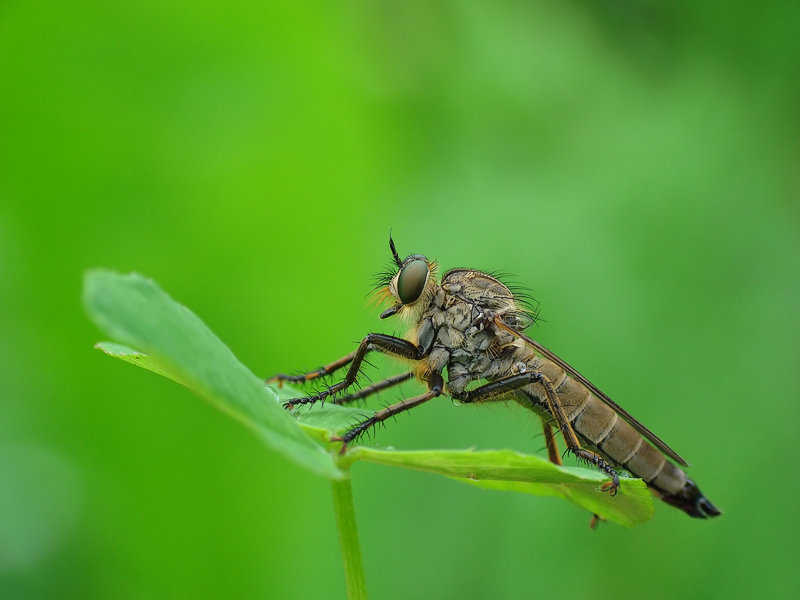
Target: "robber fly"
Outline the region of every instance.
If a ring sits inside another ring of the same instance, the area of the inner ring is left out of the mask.
[[[278,375],[269,381],[305,382],[329,375],[349,365],[344,379],[311,396],[291,399],[283,404],[287,409],[328,399],[338,404],[353,402],[416,377],[427,385],[427,392],[386,407],[331,440],[342,443],[342,453],[348,444],[377,424],[444,394],[464,403],[513,400],[538,414],[542,419],[550,461],[562,464],[551,423],[559,429],[569,452],[605,473],[610,479],[600,487],[614,496],[620,486],[617,470],[625,470],[644,480],[655,495],[693,517],[706,518],[721,514],[680,467],[689,464],[668,445],[564,361],[522,332],[534,321],[530,307],[519,292],[514,293],[493,275],[470,269],[452,269],[437,279],[437,263],[415,253],[401,260],[390,235],[389,242],[393,260],[392,269],[381,277],[378,299],[394,301],[379,317],[383,319],[397,315],[411,325],[407,339],[379,333],[368,333],[355,352],[317,370],[303,375]],[[373,350],[408,361],[412,369],[344,396],[360,373],[366,355]]]

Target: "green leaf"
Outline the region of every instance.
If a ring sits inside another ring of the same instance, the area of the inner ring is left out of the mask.
[[[100,347],[107,353],[166,376],[196,391],[217,407],[251,427],[269,447],[313,472],[339,480],[345,476],[326,449],[313,441],[277,401],[277,395],[243,365],[193,312],[173,300],[151,280],[137,274],[123,275],[103,270],[87,272],[84,282],[84,303],[90,316],[100,329],[122,344],[103,343]]]
[[[100,342],[94,347],[101,350],[106,354],[155,373],[191,388],[191,385],[182,379],[179,373],[167,363],[161,361],[156,358],[128,347],[122,344],[111,342]]]
[[[366,447],[357,447],[347,455],[350,460],[359,460],[440,474],[484,488],[520,492],[542,496],[561,497],[582,508],[618,524],[628,527],[645,522],[654,516],[652,497],[645,484],[639,479],[621,478],[621,486],[616,496],[597,490],[606,479],[602,474],[588,469],[571,467],[560,467],[539,456],[522,454],[509,450],[473,451],[469,450],[451,451],[411,451],[407,452],[379,450]]]

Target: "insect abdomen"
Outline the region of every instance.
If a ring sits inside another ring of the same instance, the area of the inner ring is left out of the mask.
[[[643,436],[616,413],[614,409],[592,394],[588,388],[568,375],[560,366],[547,359],[537,356],[528,362],[528,368],[542,372],[552,381],[567,418],[576,433],[588,445],[596,449],[605,456],[617,467],[625,470],[642,479],[665,501],[696,517],[713,516],[720,513],[700,492],[684,471],[666,459],[664,455],[644,440]],[[537,383],[528,388],[542,409],[547,410],[544,389]]]

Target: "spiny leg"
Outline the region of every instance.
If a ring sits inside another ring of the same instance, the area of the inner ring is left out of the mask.
[[[266,383],[278,383],[279,387],[285,382],[296,383],[304,383],[311,380],[328,375],[345,366],[354,360],[356,353],[355,351],[335,361],[316,370],[304,374],[296,375],[278,374],[267,380]]]
[[[526,371],[503,378],[483,385],[472,390],[465,391],[458,395],[453,395],[456,399],[466,403],[488,401],[501,399],[509,393],[534,383],[538,383],[543,386],[549,411],[556,420],[560,429],[568,450],[577,457],[592,464],[610,477],[612,481],[602,484],[601,490],[610,492],[611,496],[615,496],[620,484],[618,474],[602,457],[591,451],[581,447],[579,440],[564,412],[563,407],[552,383],[543,373],[536,371]]]
[[[408,399],[404,400],[389,406],[377,412],[373,415],[350,429],[341,436],[331,438],[331,442],[343,442],[340,453],[344,453],[348,444],[375,425],[391,417],[427,402],[429,400],[442,394],[444,384],[443,379],[440,373],[434,372],[429,377],[427,381],[429,389],[427,393]]]
[[[297,405],[304,404],[311,404],[321,401],[346,389],[354,383],[360,371],[363,360],[368,352],[377,350],[387,354],[411,360],[422,360],[431,348],[419,346],[405,339],[378,333],[370,333],[364,338],[355,352],[332,364],[342,366],[351,363],[346,375],[343,380],[312,396],[290,399],[283,404],[285,408],[290,409]]]
[[[356,392],[334,400],[334,404],[341,405],[356,401],[367,397],[373,394],[404,382],[414,377],[414,372],[408,372],[391,377],[370,386],[364,388]]]

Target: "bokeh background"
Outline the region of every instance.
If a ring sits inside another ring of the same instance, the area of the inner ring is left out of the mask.
[[[91,349],[102,336],[86,318],[80,302],[82,272],[95,265],[146,274],[195,311],[257,375],[316,367],[352,350],[367,331],[400,332],[364,306],[371,276],[387,264],[390,227],[401,253],[422,252],[443,264],[508,271],[534,291],[543,319],[532,335],[568,360],[692,462],[691,475],[726,515],[699,522],[661,504],[652,522],[629,531],[609,524],[590,532],[587,514],[556,500],[479,490],[430,475],[356,464],[353,484],[369,587],[373,598],[791,598],[797,593],[800,520],[796,438],[800,421],[800,204],[800,42],[797,3],[719,5],[694,2],[253,2],[58,2],[6,0],[0,4],[0,598],[343,598],[344,584],[328,483],[268,452],[249,432],[178,386]],[[372,443],[405,448],[511,448],[531,452],[544,448],[536,418],[514,407],[460,407],[443,398],[387,425]],[[417,390],[412,386],[380,397],[383,403]],[[397,367],[378,358],[374,378]]]

